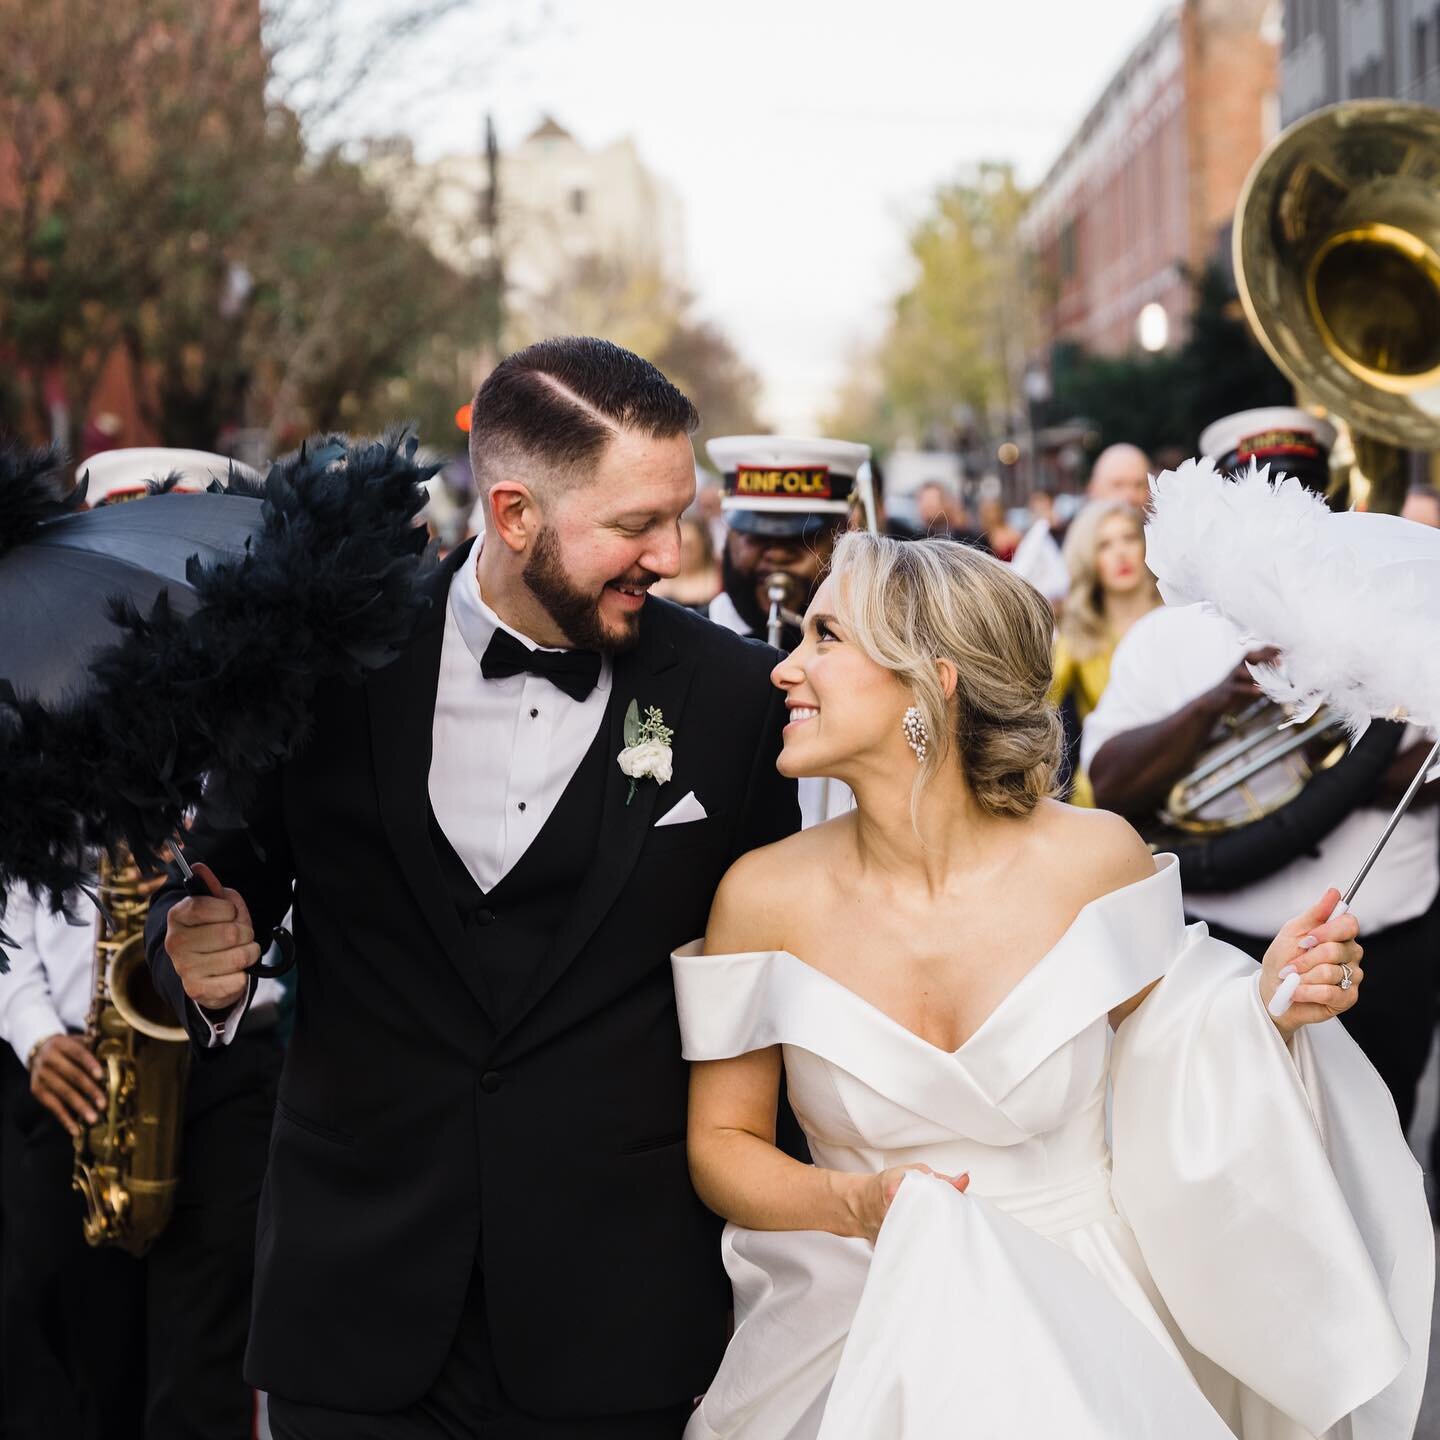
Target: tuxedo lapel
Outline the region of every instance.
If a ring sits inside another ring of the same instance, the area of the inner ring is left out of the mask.
[[[428,781],[433,745],[433,723],[450,580],[473,548],[465,544],[449,557],[434,577],[430,608],[422,619],[409,646],[395,662],[372,675],[366,682],[374,772],[382,823],[403,876],[435,936],[478,1004],[490,1015],[490,999],[448,891],[430,838]]]
[[[506,1019],[499,1038],[513,1030],[557,982],[599,926],[628,881],[653,822],[662,787],[648,778],[639,780],[630,799],[630,781],[619,768],[618,757],[624,746],[624,717],[632,700],[643,713],[652,707],[661,711],[664,724],[675,732],[674,748],[684,746],[683,713],[694,666],[663,632],[663,623],[644,625],[637,649],[615,659],[612,688],[605,718],[608,762],[597,855],[545,959],[515,1010]]]

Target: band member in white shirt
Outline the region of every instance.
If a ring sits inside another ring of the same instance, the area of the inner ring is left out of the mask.
[[[722,557],[723,588],[708,607],[709,619],[738,634],[767,638],[771,610],[770,577],[784,576],[787,592],[783,608],[794,616],[804,613],[828,565],[836,540],[848,527],[857,474],[871,454],[867,445],[841,440],[776,436],[733,436],[711,439],[706,450],[723,478],[722,514],[728,530]],[[800,781],[802,825],[808,827],[853,808],[853,796],[842,782],[812,778]],[[788,652],[799,643],[799,630],[787,621],[781,628],[780,648]]]
[[[97,915],[87,898],[77,897],[74,926],[22,891],[9,896],[5,927],[20,948],[9,952],[10,973],[0,978],[0,1193],[3,1197],[3,1285],[0,1289],[0,1391],[6,1440],[48,1440],[57,1436],[145,1436],[149,1440],[228,1440],[251,1433],[256,1399],[241,1375],[249,1319],[257,1208],[283,1051],[276,1029],[281,988],[276,980],[259,981],[255,1005],[230,1065],[192,1063],[186,1084],[176,1205],[168,1226],[142,1260],[112,1248],[91,1248],[82,1236],[83,1201],[71,1184],[75,1131],[96,1119],[105,1100],[101,1074],[83,1036],[92,994]]]
[[[1200,606],[1165,607],[1153,611],[1134,625],[1115,652],[1109,686],[1084,726],[1080,759],[1091,778],[1097,803],[1152,831],[1171,787],[1212,744],[1217,725],[1261,695],[1244,664],[1256,654],[1230,622]],[[1341,765],[1357,778],[1348,783],[1340,767],[1322,779],[1337,802],[1321,817],[1302,794],[1264,845],[1246,845],[1248,873],[1223,874],[1227,867],[1179,854],[1186,910],[1219,937],[1258,957],[1300,896],[1347,884],[1361,865],[1431,743],[1412,727],[1376,726]],[[1355,904],[1365,928],[1367,1003],[1343,1021],[1392,1090],[1403,1125],[1414,1110],[1415,1089],[1428,1057],[1440,963],[1440,828],[1435,817],[1439,785],[1423,789],[1364,884]],[[1275,408],[1231,415],[1207,428],[1200,441],[1202,453],[1218,456],[1223,469],[1248,466],[1252,458],[1324,492],[1334,431],[1327,423],[1297,409]],[[1379,758],[1368,770],[1358,747]]]

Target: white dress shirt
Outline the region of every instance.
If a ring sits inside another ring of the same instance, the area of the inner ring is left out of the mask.
[[[842,782],[831,777],[802,777],[798,783],[798,795],[803,829],[848,812],[856,806],[853,792]],[[756,633],[741,615],[730,596],[722,590],[709,604],[707,618],[733,633],[748,637]]]
[[[480,888],[489,892],[522,857],[556,806],[603,723],[612,683],[612,663],[604,658],[596,687],[579,702],[544,678],[526,673],[486,680],[480,665],[495,630],[504,628],[530,650],[544,649],[502,622],[480,593],[477,566],[480,550],[478,541],[471,559],[457,570],[449,589],[433,723],[428,792],[439,827]]]
[[[1083,727],[1080,766],[1088,771],[1100,747],[1114,736],[1164,720],[1217,684],[1241,662],[1250,647],[1229,621],[1200,605],[1158,608],[1136,622],[1115,650],[1109,684]],[[1389,809],[1364,807],[1353,812],[1316,846],[1317,855],[1303,854],[1270,876],[1230,892],[1183,891],[1187,913],[1254,937],[1272,936],[1288,920],[1315,903],[1329,886],[1345,889],[1389,821]],[[1406,814],[1356,897],[1356,912],[1371,933],[1422,915],[1440,890],[1440,822],[1429,809]],[[1417,741],[1421,734],[1411,726],[1401,744]]]
[[[10,973],[0,977],[0,1035],[24,1065],[38,1041],[60,1033],[84,1031],[92,996],[98,914],[88,896],[78,894],[73,905],[79,924],[72,925],[61,915],[54,915],[22,887],[10,892],[3,926],[20,948],[9,951]],[[257,987],[255,1005],[277,1004],[282,990],[276,980],[262,980]]]

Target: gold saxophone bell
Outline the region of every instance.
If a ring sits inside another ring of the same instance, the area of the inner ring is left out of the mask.
[[[1403,502],[1407,479],[1399,446],[1427,452],[1440,449],[1440,111],[1424,105],[1383,100],[1348,102],[1319,111],[1285,130],[1257,161],[1241,194],[1234,229],[1234,266],[1240,299],[1257,337],[1304,398],[1348,424],[1361,484],[1335,500],[1397,514]]]
[[[74,1186],[85,1199],[84,1235],[90,1245],[114,1245],[136,1256],[143,1255],[168,1225],[178,1187],[181,1128],[189,1055],[188,1036],[152,982],[145,955],[143,929],[148,908],[138,868],[128,857],[117,867],[101,859],[100,899],[114,926],[107,934],[103,919],[96,949],[94,979],[86,1036],[104,1072],[106,1106],[96,1122],[82,1126],[75,1139]]]

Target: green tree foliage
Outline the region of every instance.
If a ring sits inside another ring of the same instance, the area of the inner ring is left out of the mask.
[[[949,433],[959,424],[984,436],[1003,431],[1017,404],[1017,386],[1024,362],[1026,309],[1017,228],[1027,200],[1008,164],[987,163],[941,190],[908,238],[915,279],[895,303],[886,333],[873,352],[858,357],[829,422],[837,432],[883,442],[905,434],[913,438]]]
[[[263,43],[257,0],[45,0],[0,0],[0,350],[18,383],[0,395],[9,417],[36,439],[51,435],[50,391],[60,382],[75,433],[83,424],[101,374],[117,351],[129,355],[141,414],[165,443],[213,447],[227,426],[258,426],[276,450],[312,429],[340,425],[361,430],[411,414],[450,438],[454,408],[470,382],[459,361],[483,298],[390,216],[386,203],[338,149],[312,154],[304,142],[304,118],[276,100],[274,48]],[[416,25],[449,7],[432,3],[392,7]],[[306,0],[289,0],[292,16],[306,10]]]
[[[1052,361],[1054,398],[1048,405],[1048,417],[1057,420],[1081,417],[1091,426],[1098,448],[1125,439],[1153,453],[1169,446],[1193,453],[1203,428],[1218,417],[1244,409],[1293,403],[1293,390],[1252,335],[1223,267],[1214,263],[1194,280],[1194,300],[1188,337],[1178,350],[1155,355],[1095,356],[1074,347],[1058,347]]]

